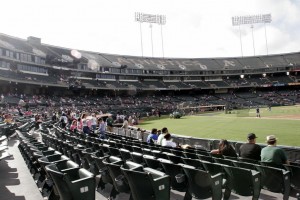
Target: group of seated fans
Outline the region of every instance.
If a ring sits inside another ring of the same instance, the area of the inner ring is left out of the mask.
[[[256,135],[253,133],[248,133],[247,138],[248,142],[240,146],[239,152],[239,156],[242,158],[259,161],[272,163],[274,167],[275,166],[279,166],[285,164],[289,164],[286,153],[285,154],[284,150],[276,146],[277,142],[277,138],[273,135],[270,135],[266,137],[267,146],[263,148],[257,144],[256,143]],[[219,144],[219,148],[211,151],[212,154],[217,154],[230,157],[238,157],[238,155],[233,146],[226,140],[222,139]]]
[[[256,144],[256,135],[253,133],[248,133],[247,138],[248,142],[240,146],[239,155],[233,146],[225,139],[221,139],[217,149],[213,149],[210,153],[222,156],[233,157],[231,158],[239,157],[247,159],[259,161],[272,163],[273,166],[279,166],[285,164],[289,164],[286,154],[284,150],[276,146],[277,142],[275,135],[270,135],[266,137],[267,146],[262,149],[260,145]],[[172,141],[171,135],[166,127],[163,127],[160,132],[154,127],[151,132],[147,138],[147,143],[160,145],[166,147],[170,147],[174,148],[178,147],[189,148],[189,145],[180,145]]]

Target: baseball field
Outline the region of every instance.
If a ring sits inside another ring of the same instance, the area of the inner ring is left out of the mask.
[[[227,114],[223,112],[211,112],[193,115],[184,116],[179,119],[172,119],[168,117],[146,119],[140,123],[139,127],[149,130],[153,128],[163,129],[163,127],[167,127],[170,133],[201,138],[220,139],[225,139],[239,141],[246,141],[246,137],[248,133],[252,132],[256,134],[258,143],[265,143],[266,137],[268,135],[275,135],[278,139],[278,145],[300,146],[300,106],[285,106],[281,107],[272,107],[270,111],[268,108],[260,108],[261,118],[256,118],[256,109],[248,109],[236,111],[234,110]]]

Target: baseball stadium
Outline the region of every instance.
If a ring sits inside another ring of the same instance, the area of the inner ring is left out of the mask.
[[[165,57],[163,42],[163,27],[166,23],[166,15],[153,15],[137,12],[134,16],[140,27],[142,56],[113,53],[103,53],[92,50],[42,43],[43,38],[32,36],[24,38],[9,33],[0,33],[0,176],[0,200],[102,200],[106,199],[143,200],[242,199],[265,200],[282,199],[300,200],[300,72],[300,52],[268,53],[267,33],[265,35],[267,54],[256,54],[253,41],[254,55],[244,55],[241,36],[246,33],[240,33],[241,56],[202,57],[190,58]],[[163,56],[153,57],[153,40],[152,44],[152,56],[143,55],[142,23],[150,24],[152,40],[152,25],[157,24],[161,27],[162,50]],[[272,14],[232,16],[232,26],[251,25],[253,38],[253,24],[263,24],[266,32],[266,25],[272,21]]]

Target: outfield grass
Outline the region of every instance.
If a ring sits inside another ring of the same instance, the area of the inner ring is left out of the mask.
[[[169,130],[172,133],[202,138],[229,139],[227,140],[245,141],[248,133],[252,132],[256,134],[258,143],[265,143],[265,139],[267,135],[274,134],[279,138],[278,143],[279,145],[300,146],[300,107],[296,106],[292,106],[290,107],[275,107],[270,111],[266,108],[261,108],[261,118],[256,118],[255,110],[253,109],[242,112],[244,116],[244,113],[250,113],[244,117],[240,117],[240,114],[224,114],[224,112],[207,113],[194,116],[185,116],[180,119],[171,119],[167,118],[150,120],[146,120],[139,125],[139,127],[149,130],[156,128],[160,129],[167,126]]]

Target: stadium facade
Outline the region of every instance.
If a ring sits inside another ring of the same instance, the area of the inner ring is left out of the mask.
[[[231,91],[248,91],[252,88],[259,90],[273,90],[279,88],[298,89],[300,84],[298,73],[300,69],[300,52],[262,56],[218,58],[164,58],[142,57],[108,54],[70,49],[43,44],[40,38],[30,37],[26,40],[3,34],[0,34],[0,69],[1,93],[14,93],[17,89],[18,93],[33,94],[50,94],[62,95],[107,93],[109,94],[122,93],[133,95],[140,93],[158,92],[189,93],[221,93],[225,94]]]

